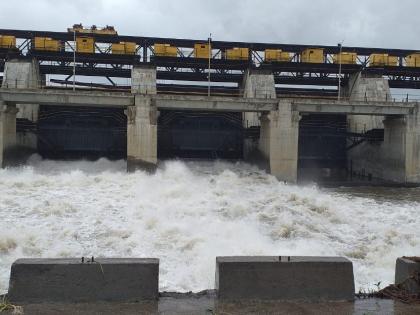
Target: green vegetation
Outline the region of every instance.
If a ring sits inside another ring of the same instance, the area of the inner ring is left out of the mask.
[[[12,311],[12,314],[23,314],[22,309],[21,307],[17,306],[12,304],[7,301],[6,296],[4,296],[0,298],[0,313],[8,311]]]

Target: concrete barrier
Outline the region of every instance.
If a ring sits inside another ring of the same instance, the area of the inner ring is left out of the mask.
[[[93,262],[84,262],[80,259],[19,259],[12,264],[8,296],[11,302],[35,303],[40,302],[82,302],[105,301],[122,301],[131,302],[158,299],[158,285],[159,259],[105,259],[98,259]]]
[[[235,300],[239,299],[262,300],[281,300],[326,301],[354,301],[355,288],[352,262],[345,258],[337,257],[291,257],[267,256],[265,257],[216,257],[216,288],[219,299]]]
[[[403,257],[396,260],[395,280],[395,284],[400,286],[404,289],[410,294],[420,294],[420,284],[419,280],[420,274],[420,262],[415,261],[412,259],[405,257]]]

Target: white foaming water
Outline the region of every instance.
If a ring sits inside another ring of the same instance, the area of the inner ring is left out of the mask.
[[[126,174],[124,161],[111,162],[104,159],[94,162],[81,161],[75,162],[44,161],[34,155],[28,167],[0,170],[0,293],[7,290],[11,263],[19,257],[77,257],[93,255],[97,257],[156,257],[161,259],[160,274],[160,290],[195,291],[214,287],[215,256],[227,255],[343,255],[354,261],[356,288],[370,288],[380,280],[384,285],[392,282],[396,256],[415,255],[420,252],[420,204],[416,202],[378,201],[372,198],[355,197],[350,193],[321,190],[315,187],[301,187],[283,184],[264,172],[244,163],[167,161],[154,176],[141,172]]]

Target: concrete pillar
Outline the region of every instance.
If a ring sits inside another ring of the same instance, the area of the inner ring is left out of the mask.
[[[33,59],[32,61],[13,59],[5,63],[4,75],[2,84],[2,88],[8,88],[37,89],[42,86],[42,81],[40,73],[38,60]],[[16,104],[19,111],[17,118],[27,119],[33,122],[37,122],[38,118],[39,104],[30,104],[22,105]]]
[[[390,182],[401,184],[420,184],[420,120],[419,109],[417,106],[413,113],[405,117],[399,116],[389,116],[384,119],[384,142],[365,143],[354,148],[349,156],[351,157],[352,169],[358,174]]]
[[[382,101],[380,102],[391,101],[391,94],[389,84],[387,79],[385,79],[381,76],[370,75],[358,73],[351,77],[347,89],[342,90],[348,95],[344,95],[352,101],[371,102]],[[353,115],[348,117],[350,131],[359,133],[374,129],[383,129],[383,116]]]
[[[384,141],[381,147],[380,156],[381,154],[380,163],[376,162],[376,163],[380,164],[380,168],[381,172],[373,172],[374,177],[378,176],[380,178],[389,181],[401,183],[405,183],[406,179],[405,172],[405,148],[406,126],[406,119],[402,117],[387,117],[384,121]]]
[[[243,88],[244,91],[242,95],[246,98],[257,98],[274,99],[276,98],[276,94],[274,77],[271,71],[263,70],[247,70],[244,77]]]
[[[357,73],[351,77],[347,89],[343,90],[347,93],[351,100],[360,101],[384,101],[391,100],[391,94],[389,85],[388,80],[379,75]]]
[[[297,183],[298,151],[299,129],[300,116],[298,112],[292,110],[291,101],[286,99],[279,100],[279,109],[262,116],[261,122],[260,141],[259,150],[267,160],[270,173],[282,181],[293,183]]]
[[[131,172],[140,169],[152,172],[156,169],[157,165],[157,110],[150,97],[140,96],[136,95],[135,100],[135,106],[131,106],[127,108],[127,171]]]
[[[420,184],[420,105],[417,105],[413,113],[407,117],[406,131],[405,142],[405,151],[406,155],[405,159],[406,163],[406,168],[405,172],[406,176],[406,182],[409,183]]]
[[[262,70],[247,70],[244,76],[244,79],[242,84],[243,94],[243,98],[254,98],[275,99],[276,95],[274,77],[270,71]],[[244,139],[244,160],[253,160],[253,162],[258,163],[259,155],[257,153],[258,149],[262,152],[267,149],[262,148],[264,141],[266,141],[267,137],[261,134],[262,130],[261,128],[259,142],[253,139]],[[264,117],[260,117],[258,113],[250,112],[243,112],[243,124],[244,128],[257,127],[263,123]]]
[[[274,77],[271,71],[261,70],[249,70],[245,73],[242,86],[243,90],[243,98],[255,98],[274,99],[276,98],[276,94]],[[244,113],[243,117],[244,123],[244,127],[260,126],[259,118],[257,113]]]
[[[10,164],[13,152],[16,145],[16,115],[18,111],[17,106],[10,105],[6,105],[0,102],[0,166],[4,167]]]
[[[5,63],[4,75],[2,84],[2,88],[10,88],[37,89],[42,86],[42,79],[40,73],[38,60],[31,60],[33,61],[13,59]],[[21,131],[16,134],[16,146],[19,147],[19,158],[22,162],[25,161],[28,156],[37,151],[37,133]],[[16,118],[29,120],[31,122],[36,123],[38,122],[39,108],[39,104],[17,104],[18,113]]]
[[[133,67],[132,72],[132,84],[131,91],[135,96],[135,105],[127,108],[127,171],[132,172],[138,169],[142,169],[151,172],[155,170],[157,166],[157,121],[158,113],[156,107],[151,98],[145,95],[154,95],[157,93],[156,84],[156,67],[142,66],[140,67]]]
[[[156,79],[156,67],[152,66],[133,66],[131,73],[131,93],[138,94],[157,94]]]
[[[383,171],[382,176],[384,180],[405,184],[416,184],[420,183],[420,118],[418,106],[414,113],[406,117],[387,117],[384,121],[385,130],[384,131],[384,141],[381,152],[381,167]]]
[[[349,98],[351,101],[364,102],[391,101],[391,94],[388,81],[381,76],[369,74],[363,74],[359,73],[351,76],[348,87],[343,90],[344,96]],[[382,164],[377,162],[382,159],[382,143],[372,142],[364,142],[349,150],[347,155],[348,165],[348,170],[356,174],[374,178],[384,179]],[[373,129],[384,129],[383,121],[385,117],[381,116],[357,115],[350,115],[347,117],[348,125],[348,132],[363,133]]]

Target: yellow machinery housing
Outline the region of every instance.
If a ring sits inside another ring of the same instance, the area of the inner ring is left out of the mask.
[[[343,52],[341,52],[341,53],[333,55],[333,63],[336,64],[356,64],[357,62],[357,53]]]
[[[248,60],[249,58],[249,49],[247,48],[234,48],[232,49],[227,49],[226,52],[226,59],[231,60]]]
[[[397,66],[398,64],[398,57],[394,56],[390,56],[387,54],[371,54],[369,58],[370,58],[370,61],[369,66],[375,67],[378,66]]]
[[[172,46],[169,44],[160,44],[156,43],[154,46],[154,50],[155,56],[164,57],[177,57],[177,47]]]
[[[95,42],[94,38],[88,37],[76,37],[76,51],[79,53],[95,53]]]
[[[266,49],[264,53],[264,60],[267,62],[290,62],[291,58],[290,57],[290,53],[286,52],[281,51],[283,50],[277,49]]]
[[[416,53],[414,54],[408,55],[406,58],[406,66],[409,67],[420,67],[420,53]]]
[[[197,58],[204,58],[208,59],[210,57],[211,49],[211,45],[207,44],[196,43],[194,46],[194,57]]]
[[[305,63],[324,63],[324,49],[318,48],[309,48],[302,51],[301,57],[301,61]]]
[[[61,45],[60,41],[56,40],[46,37],[35,37],[34,40],[34,48],[35,50],[44,51],[60,51],[61,47]]]
[[[112,50],[112,54],[125,55],[134,55],[136,51],[136,43],[132,42],[122,42],[118,43],[112,43],[111,50]]]
[[[95,24],[89,28],[84,28],[82,24],[74,24],[72,28],[68,28],[67,30],[72,33],[74,32],[78,33],[87,34],[94,34],[113,35],[118,35],[116,31],[113,26],[107,26],[102,28],[98,28]]]
[[[0,35],[0,48],[16,48],[16,38],[17,37],[13,36]]]

